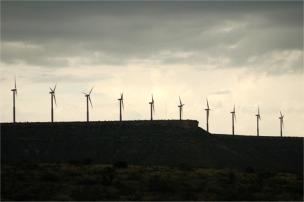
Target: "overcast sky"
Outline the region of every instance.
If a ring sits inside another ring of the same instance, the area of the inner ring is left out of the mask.
[[[94,84],[91,96],[94,108],[90,108],[90,121],[119,120],[119,96],[123,91],[125,108],[123,120],[146,120],[150,118],[150,103],[152,93],[155,101],[155,119],[179,119],[179,95],[185,104],[183,118],[198,120],[200,127],[205,128],[206,122],[206,98],[208,98],[211,110],[209,128],[211,133],[220,133],[231,134],[231,111],[235,103],[237,120],[235,128],[235,134],[256,135],[256,112],[259,104],[261,114],[260,135],[271,136],[279,136],[279,121],[280,109],[285,116],[283,136],[303,136],[304,126],[303,16],[303,2],[272,1],[268,2],[257,1],[253,2],[236,1],[214,2],[199,1],[193,2],[97,2],[68,1],[24,2],[1,2],[1,59],[0,94],[1,122],[12,122],[12,94],[11,90],[14,86],[14,74],[17,79],[16,119],[20,122],[50,122],[50,100],[49,87],[53,87],[57,83],[56,96],[55,121],[86,121],[86,99],[81,91],[88,92]]]

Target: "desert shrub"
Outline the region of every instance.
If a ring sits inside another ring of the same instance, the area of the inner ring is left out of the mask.
[[[87,158],[82,161],[82,165],[91,165],[92,161],[90,158]]]
[[[118,161],[113,163],[113,167],[118,168],[128,168],[128,164],[124,161]]]
[[[72,200],[79,201],[90,201],[105,200],[105,191],[102,187],[96,186],[85,186],[83,187],[79,187],[79,188],[72,191],[70,197],[74,199]]]
[[[57,174],[59,173],[52,172],[50,171],[46,171],[42,173],[41,178],[42,181],[51,182],[56,182],[60,181],[61,177]]]
[[[188,200],[193,201],[199,200],[198,199],[198,195],[197,197],[196,193],[192,192],[182,192],[180,196],[182,200],[185,200],[190,201]]]
[[[99,183],[97,179],[93,176],[88,175],[84,175],[80,177],[77,181],[79,185],[95,185]]]
[[[229,172],[228,175],[230,183],[234,183],[236,179],[235,173],[231,172]]]
[[[193,169],[191,166],[185,163],[182,163],[178,165],[178,168],[182,171],[192,171]]]
[[[105,196],[107,200],[114,200],[118,198],[119,197],[118,193],[119,193],[117,189],[114,187],[107,187],[106,191]]]
[[[244,171],[247,173],[253,173],[255,171],[253,167],[252,166],[248,166],[244,168]]]
[[[155,176],[151,178],[148,182],[148,188],[152,191],[162,192],[166,192],[168,189],[168,184],[163,178],[162,180],[159,176]]]
[[[78,160],[74,159],[67,161],[68,164],[73,165],[79,165],[80,163]]]
[[[275,173],[271,171],[261,171],[258,173],[258,177],[262,179],[264,179],[273,178],[275,175]]]
[[[126,178],[126,180],[131,181],[139,181],[143,178],[142,177],[141,173],[137,172],[133,172],[129,174],[128,174]]]
[[[110,167],[107,167],[103,169],[101,176],[101,184],[105,186],[109,186],[112,185],[113,181],[115,177],[115,169],[114,169]]]

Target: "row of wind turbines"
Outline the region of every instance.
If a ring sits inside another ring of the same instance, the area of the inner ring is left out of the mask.
[[[54,88],[49,87],[50,91],[51,99],[51,122],[54,122],[54,101],[57,106],[55,93],[57,85],[56,83],[54,87]],[[87,122],[89,122],[89,101],[93,109],[93,105],[90,97],[94,86],[93,86],[89,92],[90,93],[81,92],[85,95],[86,99],[86,106],[87,110],[86,112],[87,118]],[[15,84],[13,89],[10,90],[13,92],[13,123],[17,122],[16,121],[15,100],[16,100],[17,92],[16,78],[14,78]],[[119,109],[120,113],[119,116],[119,120],[122,121],[122,110],[124,110],[123,96],[122,92],[119,99],[118,97],[119,105]],[[233,109],[231,112],[230,112],[232,116],[232,135],[235,135],[235,128],[236,116],[235,105]],[[209,103],[207,98],[206,100],[207,104],[207,108],[205,109],[206,113],[206,127],[208,133],[209,131],[209,114],[211,110],[209,106]],[[149,103],[150,106],[151,116],[150,120],[152,121],[153,119],[153,114],[155,114],[154,103],[154,99],[152,94],[152,99]],[[283,122],[284,114],[283,116],[280,110],[280,118],[279,116],[280,124],[280,135],[282,138],[283,134],[283,132],[284,120]],[[182,120],[183,110],[183,106],[186,104],[183,104],[180,97],[179,96],[179,100],[180,104],[178,105],[179,111],[179,119]],[[258,112],[255,116],[257,117],[257,136],[259,136],[259,122],[261,119],[259,107],[258,105]]]

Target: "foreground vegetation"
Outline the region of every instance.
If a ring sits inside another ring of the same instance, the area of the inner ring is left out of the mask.
[[[268,171],[261,170],[257,171],[249,167],[243,170],[192,168],[186,165],[181,165],[177,167],[143,166],[138,166],[128,165],[122,162],[111,165],[91,165],[89,161],[85,161],[81,164],[70,163],[66,164],[20,164],[2,165],[1,170],[1,200],[35,200],[42,201],[46,200],[75,201],[83,200],[87,201],[102,200],[175,200],[173,201],[182,200],[226,200],[230,201],[241,200],[246,200],[303,201],[303,174]]]

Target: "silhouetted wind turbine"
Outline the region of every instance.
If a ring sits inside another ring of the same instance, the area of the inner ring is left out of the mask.
[[[257,117],[257,136],[259,136],[259,120],[261,120],[259,108],[259,105],[258,107],[258,114],[254,115]]]
[[[209,132],[209,113],[210,109],[209,106],[208,99],[206,99],[207,101],[207,108],[205,109],[206,111],[206,124],[207,132]]]
[[[235,106],[234,104],[234,108],[232,112],[230,112],[232,115],[232,135],[234,135],[234,121],[236,121],[235,107]]]
[[[121,107],[122,107],[124,111],[123,97],[123,93],[121,93],[121,97],[117,100],[119,100],[120,112],[120,121],[122,121],[122,112]]]
[[[89,122],[89,106],[88,102],[90,102],[92,109],[93,107],[91,100],[90,95],[94,87],[95,86],[93,86],[90,91],[89,94],[83,92],[81,93],[85,94],[87,106],[87,122]]]
[[[151,110],[151,122],[153,119],[153,111],[155,115],[154,105],[154,101],[153,96],[152,94],[152,100],[153,101],[149,102]]]
[[[183,110],[182,109],[185,104],[182,104],[181,99],[179,96],[180,104],[178,107],[179,107],[180,116],[180,120],[182,120],[182,114]]]
[[[15,81],[14,85],[15,83],[14,89],[11,89],[11,90],[13,93],[13,123],[17,122],[16,121],[15,106],[15,96],[17,96],[17,91],[16,82],[16,78],[14,75],[14,83]]]
[[[280,135],[282,138],[282,129],[284,126],[284,121],[283,123],[284,114],[283,116],[280,110],[280,115],[282,116],[279,117],[280,121]]]
[[[54,100],[56,105],[57,105],[56,101],[55,92],[57,84],[56,84],[54,88],[55,89],[53,89],[49,87],[51,91],[49,92],[51,95],[51,122],[55,121],[54,120],[53,107],[53,100]]]

